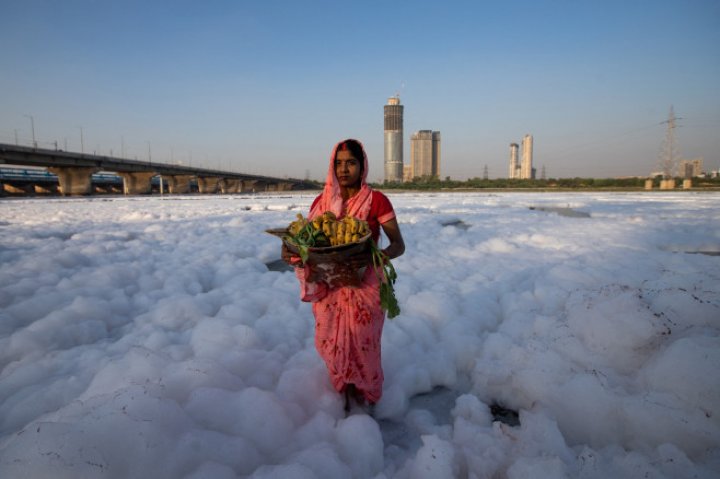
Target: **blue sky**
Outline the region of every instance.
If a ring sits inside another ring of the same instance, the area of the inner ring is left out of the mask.
[[[0,0],[0,142],[31,142],[31,115],[40,146],[57,144],[79,152],[81,130],[85,151],[134,157],[177,162],[276,176],[323,178],[331,146],[341,138],[356,137],[365,143],[371,161],[371,180],[383,178],[383,104],[398,92],[405,107],[405,162],[409,161],[409,137],[415,130],[432,129],[442,133],[442,175],[460,179],[482,175],[486,164],[491,177],[506,177],[510,143],[533,134],[535,166],[551,177],[644,175],[656,170],[670,104],[682,119],[676,132],[680,155],[685,158],[704,157],[706,169],[720,168],[720,3],[715,0],[602,1],[598,0],[401,2],[363,1],[182,1]]]

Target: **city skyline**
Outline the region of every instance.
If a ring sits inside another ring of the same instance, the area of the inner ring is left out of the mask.
[[[276,176],[323,178],[332,144],[351,136],[363,142],[370,158],[370,181],[383,181],[384,141],[380,118],[384,101],[398,93],[403,100],[405,132],[419,131],[430,125],[444,135],[442,178],[463,179],[482,176],[486,164],[491,178],[507,177],[507,146],[519,132],[532,132],[540,141],[535,145],[534,162],[545,167],[549,177],[646,175],[657,170],[668,108],[673,104],[678,117],[677,146],[680,159],[703,158],[706,170],[720,167],[720,63],[714,47],[720,43],[720,5],[710,0],[639,2],[512,1],[503,3],[448,2],[378,3],[354,6],[319,0],[310,6],[298,2],[246,3],[219,1],[207,6],[188,1],[109,4],[87,0],[60,3],[47,0],[7,0],[0,21],[4,68],[0,80],[0,142],[31,144],[34,136],[38,146],[119,155]],[[409,158],[409,135],[404,146],[404,157]],[[425,6],[437,14],[428,17]]]

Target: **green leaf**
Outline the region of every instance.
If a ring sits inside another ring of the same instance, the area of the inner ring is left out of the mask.
[[[313,234],[313,229],[311,224],[307,224],[302,228],[293,236],[287,236],[286,238],[292,243],[297,246],[299,254],[304,265],[308,261],[309,253],[308,248],[315,245],[315,238]]]
[[[308,246],[306,245],[298,245],[298,251],[301,258],[303,265],[307,262],[309,255]]]
[[[400,312],[400,308],[394,293],[394,290],[390,283],[381,283],[380,288],[381,308],[386,311],[389,319],[392,319],[397,316]]]
[[[389,319],[396,317],[400,312],[400,308],[394,292],[394,284],[397,278],[396,272],[392,264],[388,258],[377,246],[374,241],[371,241],[371,253],[373,261],[373,265],[377,274],[380,285],[380,300],[381,308],[386,311]]]

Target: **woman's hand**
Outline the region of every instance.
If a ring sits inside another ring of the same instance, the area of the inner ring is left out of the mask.
[[[301,263],[301,259],[299,255],[293,253],[289,250],[284,242],[283,243],[281,249],[281,259],[287,263],[292,266],[297,266]]]
[[[289,250],[284,242],[283,243],[281,249],[281,259],[287,263],[291,266],[298,267],[302,267],[306,268],[307,275],[306,279],[310,282],[316,282],[322,279],[316,270],[309,264],[303,264],[300,256],[294,253]]]
[[[398,257],[404,253],[405,249],[404,239],[403,238],[398,224],[396,219],[391,220],[381,224],[384,231],[390,242],[389,246],[384,249],[383,252],[390,260]]]

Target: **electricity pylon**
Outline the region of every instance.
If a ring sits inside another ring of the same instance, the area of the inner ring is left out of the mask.
[[[664,179],[669,179],[673,177],[673,174],[676,169],[678,156],[674,130],[677,126],[676,121],[683,118],[675,117],[673,105],[671,105],[668,119],[660,124],[667,124],[667,129],[660,156],[660,166],[662,170]]]

